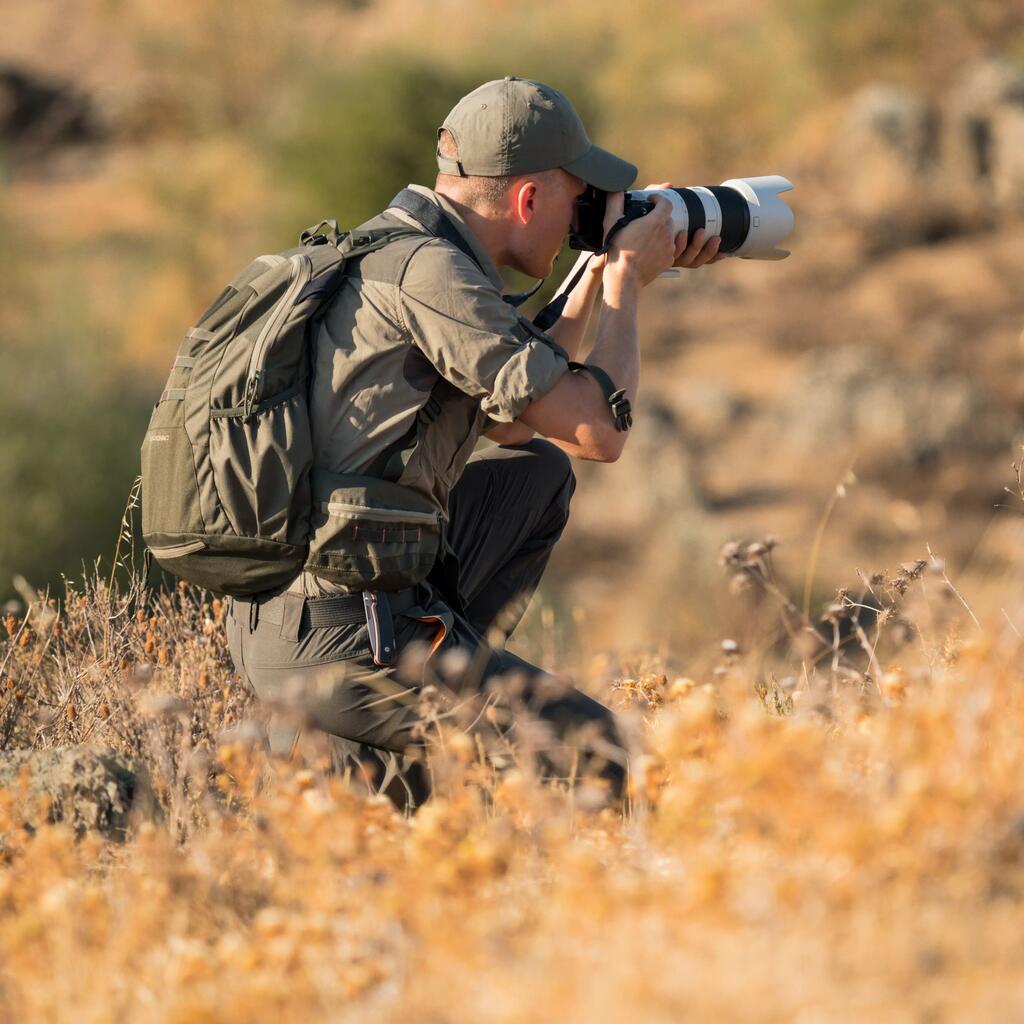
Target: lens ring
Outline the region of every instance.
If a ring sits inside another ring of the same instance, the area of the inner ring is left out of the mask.
[[[704,205],[698,196],[689,188],[677,188],[673,190],[681,197],[686,207],[688,224],[687,229],[687,248],[692,242],[696,231],[706,226],[706,217]]]
[[[748,201],[738,190],[727,186],[708,186],[708,190],[717,198],[722,214],[721,241],[719,253],[735,252],[744,243],[750,230],[751,218]]]

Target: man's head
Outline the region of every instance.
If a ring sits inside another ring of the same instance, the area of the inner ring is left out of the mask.
[[[535,277],[546,277],[565,237],[571,229],[576,199],[589,184],[610,192],[622,191],[635,180],[636,167],[591,143],[577,113],[561,92],[543,84],[511,76],[485,84],[459,100],[439,130],[437,190],[471,209],[488,223],[505,263]]]

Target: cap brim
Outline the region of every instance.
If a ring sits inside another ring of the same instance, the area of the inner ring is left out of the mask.
[[[603,191],[610,192],[624,191],[635,181],[638,171],[634,165],[597,146],[592,146],[584,155],[570,163],[563,165],[564,169],[577,176],[587,183]]]

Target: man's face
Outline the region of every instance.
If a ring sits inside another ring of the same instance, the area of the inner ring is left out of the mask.
[[[549,276],[556,258],[566,238],[572,232],[576,211],[576,200],[586,189],[586,183],[579,178],[560,168],[537,177],[533,201],[533,214],[529,222],[523,225],[521,243],[518,247],[519,269],[530,276],[540,278]]]

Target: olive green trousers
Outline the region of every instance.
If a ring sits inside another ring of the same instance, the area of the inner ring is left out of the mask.
[[[450,495],[448,549],[426,582],[417,586],[414,603],[393,616],[399,651],[426,651],[445,635],[431,655],[417,659],[415,678],[402,668],[384,671],[373,664],[366,624],[301,628],[296,639],[284,639],[279,625],[260,621],[247,601],[232,601],[227,620],[228,639],[235,666],[269,708],[268,736],[273,753],[287,756],[311,729],[328,735],[335,768],[350,772],[407,809],[418,805],[430,794],[430,774],[423,755],[430,733],[424,726],[425,684],[439,680],[458,693],[484,694],[506,713],[499,720],[508,725],[513,704],[517,713],[545,724],[539,732],[550,737],[547,750],[535,750],[553,774],[561,774],[567,761],[579,768],[581,745],[617,796],[622,791],[626,754],[611,710],[505,649],[504,639],[519,622],[567,522],[575,481],[568,456],[549,442],[537,438],[520,447],[499,446],[474,454]],[[512,703],[493,683],[514,678]]]

